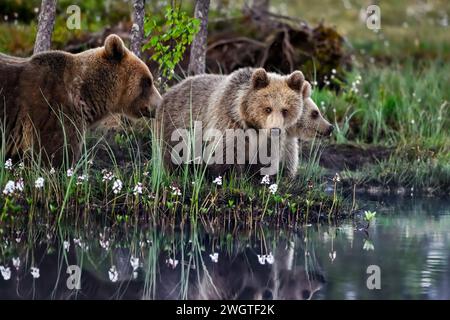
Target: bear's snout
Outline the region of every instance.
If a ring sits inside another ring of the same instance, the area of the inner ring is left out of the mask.
[[[327,130],[326,132],[326,136],[331,136],[331,135],[334,130],[334,126],[332,125],[330,125]]]

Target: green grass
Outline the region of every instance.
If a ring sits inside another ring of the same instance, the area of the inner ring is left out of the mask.
[[[37,217],[47,219],[53,223],[60,223],[71,219],[82,220],[92,214],[102,220],[132,223],[142,218],[149,219],[168,219],[182,223],[201,222],[207,224],[212,220],[221,219],[230,223],[251,223],[283,219],[301,224],[311,219],[320,219],[317,215],[318,211],[327,212],[334,220],[342,206],[342,198],[332,199],[323,192],[326,177],[312,174],[320,171],[316,160],[303,164],[304,174],[300,174],[298,181],[289,181],[281,177],[273,178],[270,184],[278,184],[279,188],[277,192],[271,193],[268,185],[260,184],[261,177],[253,178],[245,178],[231,174],[224,176],[221,185],[212,183],[215,178],[208,175],[202,166],[192,170],[186,167],[175,172],[165,171],[161,157],[161,149],[152,133],[152,123],[142,120],[139,125],[123,126],[113,138],[97,133],[90,137],[80,160],[73,166],[64,165],[61,169],[53,170],[42,165],[38,156],[31,156],[22,163],[14,163],[11,169],[5,165],[4,150],[1,154],[0,179],[1,191],[5,190],[8,180],[16,183],[23,180],[24,188],[10,193],[3,193],[0,198],[1,215],[0,221],[13,223],[18,220],[31,221]],[[35,185],[38,178],[44,178],[44,185],[41,189]],[[311,216],[305,217],[306,209],[311,212]],[[313,179],[313,188],[307,183]],[[147,141],[149,145],[143,145],[142,141]],[[141,190],[136,194],[138,184]],[[311,153],[319,153],[318,148]],[[112,179],[104,179],[110,174]]]

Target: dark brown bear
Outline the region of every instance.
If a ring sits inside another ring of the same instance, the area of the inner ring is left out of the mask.
[[[82,143],[85,130],[91,128],[111,114],[118,113],[133,118],[150,115],[161,102],[161,97],[154,85],[152,74],[146,65],[126,48],[122,40],[116,35],[110,35],[105,41],[105,46],[76,54],[58,51],[50,51],[41,53],[28,58],[18,58],[0,54],[0,97],[2,134],[5,138],[3,149],[7,158],[18,158],[29,151],[41,156],[43,161],[59,167],[65,158],[69,165],[80,157]]]

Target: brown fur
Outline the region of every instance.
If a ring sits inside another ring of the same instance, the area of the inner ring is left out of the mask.
[[[311,86],[309,82],[305,81],[302,88],[303,104],[303,109],[300,117],[296,124],[288,129],[287,137],[286,158],[291,162],[290,166],[297,168],[298,166],[299,144],[298,139],[305,141],[309,141],[313,139],[317,136],[328,136],[333,132],[333,127],[322,115],[319,109],[315,103],[311,98]]]
[[[126,48],[119,36],[111,35],[105,41],[104,47],[89,50],[76,55],[59,51],[49,51],[35,55],[30,58],[17,58],[0,54],[0,103],[2,111],[2,125],[6,139],[6,157],[18,158],[30,150],[42,155],[44,161],[56,166],[63,162],[65,152],[64,146],[67,142],[68,162],[76,161],[80,155],[83,134],[85,130],[93,127],[106,117],[113,113],[120,113],[132,118],[151,115],[151,111],[159,105],[161,97],[153,84],[152,74],[146,65]]]
[[[178,129],[191,129],[194,121],[201,121],[204,129],[216,129],[224,133],[226,129],[280,129],[283,146],[286,129],[296,123],[300,116],[302,109],[302,97],[300,93],[304,79],[303,74],[297,71],[289,76],[282,76],[272,73],[268,73],[263,69],[254,69],[247,68],[238,70],[227,76],[223,75],[202,75],[188,78],[172,88],[164,95],[163,104],[157,111],[157,120],[163,127],[162,131],[165,148],[165,164],[171,165],[171,149],[176,143],[171,142],[171,134]],[[224,171],[220,167],[218,171]],[[216,169],[221,166],[215,165]]]

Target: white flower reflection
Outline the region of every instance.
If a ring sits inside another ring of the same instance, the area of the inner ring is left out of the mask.
[[[36,279],[40,277],[40,272],[39,268],[35,267],[31,267],[30,272],[34,279]]]
[[[219,254],[217,253],[213,253],[209,255],[212,261],[212,262],[217,263],[218,263]]]
[[[0,267],[0,273],[1,273],[4,280],[6,281],[10,279],[11,277],[11,271],[9,267],[4,267],[2,264]]]
[[[108,272],[109,278],[111,282],[117,282],[118,280],[119,275],[117,269],[115,268],[117,267],[113,265],[109,270]]]

